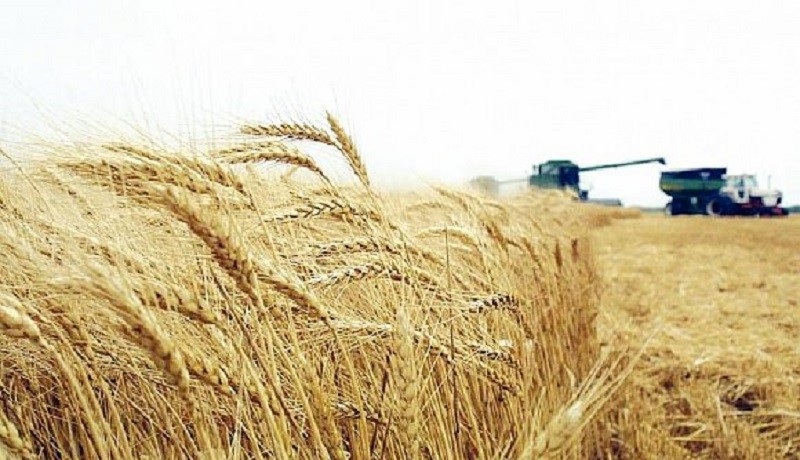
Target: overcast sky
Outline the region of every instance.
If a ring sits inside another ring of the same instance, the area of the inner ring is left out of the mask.
[[[483,173],[505,179],[526,176],[534,163],[554,158],[569,158],[581,165],[665,156],[668,168],[727,166],[730,172],[750,172],[784,191],[788,202],[800,204],[800,3],[795,1],[404,1],[268,2],[0,0],[0,141],[11,151],[20,129],[36,133],[54,119],[72,125],[82,118],[97,124],[124,118],[144,128],[157,124],[169,130],[219,128],[235,118],[266,119],[281,115],[313,117],[329,109],[340,116],[354,135],[373,178],[385,184],[431,179],[457,183]],[[657,187],[661,165],[654,164],[583,174],[592,197],[619,197],[627,204],[662,205],[668,200]]]

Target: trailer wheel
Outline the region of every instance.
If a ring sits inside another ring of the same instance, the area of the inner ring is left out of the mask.
[[[667,203],[664,209],[664,211],[665,215],[670,216],[671,216],[675,215],[673,209],[673,205],[672,201],[671,201]]]

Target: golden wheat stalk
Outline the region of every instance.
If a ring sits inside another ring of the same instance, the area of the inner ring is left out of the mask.
[[[264,136],[284,138],[298,140],[307,140],[321,143],[336,147],[335,141],[322,129],[306,124],[285,124],[259,125],[246,125],[241,127],[239,131],[242,134],[257,136]]]
[[[385,425],[389,423],[388,419],[375,412],[361,408],[352,402],[339,398],[334,404],[334,408],[337,412],[337,415],[343,418],[356,419],[363,417],[367,420],[380,425]]]
[[[37,325],[24,311],[21,304],[15,297],[0,291],[0,333],[10,337],[28,339],[38,343],[41,339],[41,333]]]
[[[394,325],[378,323],[357,319],[340,317],[331,321],[329,325],[333,330],[341,332],[356,332],[362,334],[374,335],[380,337],[386,337],[394,333],[395,329]],[[412,328],[411,335],[415,344],[426,349],[428,353],[439,356],[448,364],[456,364],[455,352],[442,341],[430,334]]]
[[[62,310],[54,316],[56,321],[64,329],[72,344],[78,346],[82,351],[87,359],[92,360],[96,357],[92,345],[92,338],[87,329],[84,321],[73,311],[67,311]]]
[[[11,420],[9,420],[4,412],[0,409],[0,442],[6,446],[10,452],[17,455],[23,460],[34,460],[38,458],[34,453],[32,443],[28,440],[23,438],[16,426]]]
[[[397,317],[395,331],[395,351],[393,363],[396,388],[396,393],[398,436],[403,450],[408,458],[414,459],[418,458],[420,446],[419,439],[419,433],[420,427],[418,411],[419,403],[418,399],[419,385],[418,373],[413,345],[414,341],[414,330],[405,307],[400,305],[397,310]]]
[[[512,354],[507,351],[487,345],[483,343],[472,341],[467,341],[464,345],[473,353],[483,358],[490,360],[503,362],[515,368],[519,366],[519,364]]]
[[[345,282],[350,282],[369,278],[382,277],[387,277],[394,280],[403,280],[403,275],[397,270],[379,263],[371,263],[369,264],[347,267],[315,276],[306,281],[308,284],[314,286],[329,286]]]
[[[338,197],[325,200],[317,201],[298,207],[289,212],[266,219],[267,222],[283,222],[306,219],[310,219],[322,216],[327,216],[340,217],[347,220],[363,220],[366,218],[375,218],[376,214],[369,211],[355,206]]]
[[[498,310],[505,309],[512,310],[518,308],[520,303],[516,297],[512,295],[503,293],[493,294],[486,297],[474,297],[469,299],[468,308],[470,312],[477,313],[482,313],[488,310]]]
[[[183,193],[174,187],[167,189],[164,197],[167,205],[171,212],[187,225],[193,233],[201,239],[211,251],[215,260],[237,284],[240,289],[249,296],[259,309],[262,305],[262,297],[258,287],[256,263],[237,233],[232,230],[233,222],[216,218],[216,216],[205,213]]]
[[[218,190],[213,182],[196,171],[184,167],[176,163],[158,163],[145,159],[128,160],[122,159],[110,160],[103,159],[96,161],[75,161],[62,163],[58,165],[96,184],[103,186],[110,186],[115,193],[129,197],[132,191],[141,199],[154,196],[154,189],[147,184],[169,184],[179,186],[192,192],[210,196],[215,200],[219,198]]]
[[[336,315],[327,309],[307,290],[277,273],[269,271],[259,266],[238,235],[233,229],[234,225],[229,221],[206,216],[198,206],[188,200],[186,196],[175,188],[169,188],[165,196],[166,202],[171,211],[189,227],[210,249],[216,261],[236,282],[239,288],[250,297],[257,309],[263,310],[263,299],[259,286],[259,281],[265,283],[306,310],[326,321]]]
[[[227,167],[212,160],[198,157],[180,157],[178,163],[185,169],[197,172],[209,180],[219,184],[233,189],[245,196],[251,196],[248,187],[236,173]]]
[[[362,252],[368,252],[385,253],[395,255],[402,255],[406,252],[409,254],[416,255],[425,260],[437,265],[444,265],[442,258],[430,252],[399,240],[391,241],[372,238],[349,238],[323,243],[318,243],[311,246],[311,248],[315,257],[326,257],[338,255],[345,255]]]
[[[234,394],[236,386],[231,380],[227,371],[222,365],[211,360],[200,354],[193,354],[184,348],[180,351],[184,357],[189,372],[194,375],[200,380],[211,386],[215,390],[223,394],[228,395]]]
[[[626,353],[620,353],[613,361],[606,356],[599,359],[583,380],[572,398],[554,414],[540,432],[531,434],[524,444],[520,458],[563,458],[570,448],[574,447],[584,428],[611,398],[629,375],[646,345],[644,345],[632,358]]]
[[[424,229],[418,232],[415,236],[417,238],[424,238],[430,236],[435,236],[446,235],[455,239],[459,240],[480,250],[484,250],[484,245],[476,234],[462,227],[456,226],[437,226]]]
[[[129,336],[144,349],[148,351],[156,364],[165,371],[182,393],[188,392],[190,381],[188,370],[182,354],[176,344],[162,329],[152,314],[146,309],[141,300],[122,278],[90,262],[87,266],[88,275],[81,283],[100,297],[106,300],[111,307],[121,316],[128,326]]]
[[[53,169],[49,168],[46,168],[41,171],[41,175],[44,176],[44,180],[50,181],[57,187],[61,189],[80,204],[88,215],[92,215],[92,207],[84,193],[80,191],[75,187],[68,183]],[[0,209],[2,209],[2,200],[0,197]]]
[[[249,164],[265,162],[278,162],[304,168],[317,174],[324,180],[329,183],[331,182],[322,170],[313,159],[296,148],[287,145],[281,142],[265,141],[267,142],[249,143],[240,145],[219,150],[215,154],[219,160],[225,163],[236,164]]]
[[[364,164],[350,135],[344,129],[337,119],[329,112],[325,114],[331,130],[336,136],[338,144],[335,146],[342,152],[355,174],[365,187],[370,188],[370,181]]]
[[[102,148],[110,152],[123,154],[145,160],[157,163],[162,163],[167,162],[174,163],[176,162],[175,158],[160,154],[154,151],[149,149],[128,144],[118,143],[108,143],[100,145]]]
[[[143,285],[132,287],[138,296],[144,300],[147,304],[169,311],[174,311],[190,319],[206,324],[220,325],[222,322],[222,315],[216,311],[203,299],[183,287],[179,285],[174,285],[168,286],[161,284],[158,285],[149,283]]]
[[[343,254],[343,255],[361,252],[378,252],[383,251],[394,254],[398,253],[396,245],[390,243],[385,241],[380,241],[370,238],[352,238],[348,239],[316,244],[313,247],[317,257],[329,256]]]
[[[465,211],[469,214],[475,216],[477,213],[475,208],[477,203],[475,198],[465,193],[439,186],[431,186],[436,192],[444,197],[448,198],[456,203]]]

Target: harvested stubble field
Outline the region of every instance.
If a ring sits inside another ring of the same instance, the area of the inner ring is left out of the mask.
[[[86,459],[326,459],[683,458],[691,454],[713,458],[796,458],[798,436],[796,367],[796,321],[784,315],[784,308],[796,307],[798,262],[771,241],[766,252],[754,240],[766,230],[790,249],[792,219],[770,228],[759,222],[736,222],[743,230],[687,220],[666,223],[628,211],[577,205],[562,193],[529,193],[500,201],[438,186],[408,194],[376,191],[352,140],[332,116],[326,125],[246,125],[213,148],[168,149],[133,143],[41,143],[15,154],[0,183],[0,458]],[[304,148],[311,146],[348,163],[356,184],[335,181]],[[735,247],[738,252],[707,259],[700,255]],[[739,300],[737,288],[751,291],[754,305]],[[689,252],[691,236],[707,251]],[[280,166],[266,172],[256,166],[268,163]],[[695,275],[670,284],[688,269]]]
[[[620,413],[619,450],[628,458],[655,458],[660,451],[668,458],[762,459],[800,459],[800,218],[774,219],[680,217],[649,216],[621,222],[594,232],[595,249],[605,286],[598,323],[602,340],[635,344],[648,340],[648,347],[614,405],[627,408]]]

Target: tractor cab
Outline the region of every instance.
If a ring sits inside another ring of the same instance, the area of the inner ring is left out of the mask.
[[[747,203],[750,199],[750,191],[755,189],[759,186],[754,175],[728,175],[725,177],[726,183],[723,190],[725,190],[733,201],[737,203]]]
[[[764,189],[760,188],[755,175],[749,174],[741,174],[737,175],[725,175],[725,184],[719,192],[730,198],[733,203],[747,207],[773,207],[781,204],[782,198],[782,193],[778,190]]]

